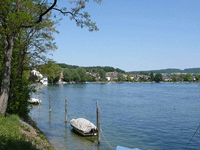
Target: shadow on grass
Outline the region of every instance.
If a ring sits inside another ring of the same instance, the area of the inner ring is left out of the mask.
[[[37,148],[31,144],[31,142],[25,140],[24,137],[23,137],[19,139],[12,139],[3,135],[1,135],[0,138],[0,150],[36,150]]]

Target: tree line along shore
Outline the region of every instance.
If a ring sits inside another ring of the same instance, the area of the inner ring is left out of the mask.
[[[144,71],[138,72],[126,72],[118,68],[116,69],[112,67],[83,67],[75,66],[60,64],[55,64],[57,63],[51,61],[46,64],[47,65],[39,66],[37,68],[40,73],[48,77],[48,82],[49,84],[64,83],[75,83],[96,82],[148,82],[157,82],[155,83],[162,82],[199,82],[200,80],[200,74],[198,73],[186,73],[182,72],[168,73],[155,73],[160,71],[158,70],[154,72],[153,71],[145,72]],[[29,79],[33,82],[40,82],[40,80],[37,76],[31,75],[30,75]]]

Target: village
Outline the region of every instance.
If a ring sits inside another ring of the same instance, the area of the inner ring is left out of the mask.
[[[94,73],[90,72],[86,72],[84,69],[83,73],[77,74],[78,77],[74,78],[73,75],[74,74],[68,74],[66,75],[63,70],[60,73],[59,80],[53,84],[66,84],[83,83],[88,83],[93,82],[91,83],[98,82],[96,83],[103,82],[158,82],[199,82],[200,76],[200,74],[178,73],[150,73],[150,74],[142,72],[139,74],[132,74],[116,72],[117,71],[111,72],[107,72],[103,71]],[[39,82],[44,85],[51,84],[52,84],[52,83],[48,81],[48,77],[47,75],[43,75],[38,71],[35,69],[31,71],[31,74],[37,77],[37,80],[35,81]]]

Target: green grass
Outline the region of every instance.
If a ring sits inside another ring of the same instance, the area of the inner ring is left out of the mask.
[[[26,136],[20,132],[19,128],[20,126],[19,117],[15,115],[10,115],[12,116],[5,117],[1,115],[0,116],[0,149],[11,150],[18,150],[23,149],[21,150],[26,149],[35,150],[36,148],[36,147],[32,145],[32,143],[26,140]]]
[[[24,134],[20,131],[20,127],[21,128],[25,131],[29,131],[30,133],[30,128],[19,121],[19,117],[16,115],[10,115],[6,117],[0,115],[0,150],[33,150],[37,149],[35,145],[31,143],[34,143],[40,145],[41,143],[42,142],[37,140],[33,137],[29,138]],[[41,134],[39,134],[42,140],[46,140],[45,136]],[[54,149],[50,147],[52,146],[45,146],[44,150],[45,149]]]

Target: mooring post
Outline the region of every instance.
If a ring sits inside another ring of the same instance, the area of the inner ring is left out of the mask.
[[[97,121],[98,135],[98,145],[100,145],[101,140],[100,135],[101,131],[100,124],[100,110],[98,106],[98,102],[96,102],[97,108]]]
[[[51,127],[51,110],[49,113],[49,123]]]
[[[67,95],[65,98],[65,123],[67,123],[67,110],[68,104]]]
[[[51,94],[49,94],[49,110],[51,113]]]

